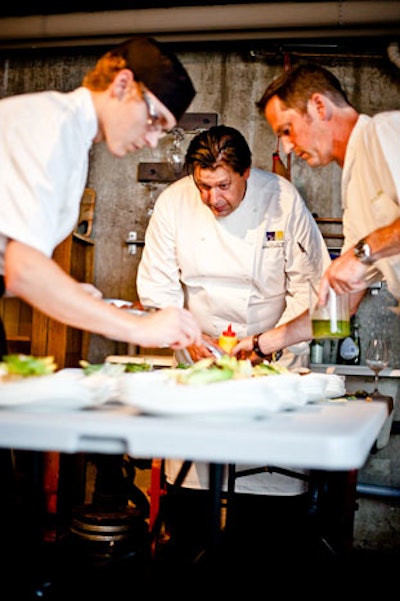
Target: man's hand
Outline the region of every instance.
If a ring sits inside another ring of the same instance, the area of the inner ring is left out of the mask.
[[[344,293],[363,290],[366,286],[364,279],[368,266],[362,263],[355,257],[353,247],[333,261],[324,273],[319,286],[318,303],[324,306],[327,301],[330,287],[339,295]]]
[[[236,356],[237,358],[242,360],[249,359],[253,365],[263,362],[261,361],[265,360],[254,352],[254,336],[250,336],[243,339],[234,347],[232,351],[232,355]],[[271,330],[267,333],[270,338],[272,345],[274,344],[272,340],[275,340],[274,336],[275,332]],[[265,359],[269,358],[267,352]],[[265,336],[265,341],[269,342]],[[268,354],[272,355],[272,351]]]
[[[200,345],[202,340],[201,331],[196,321],[191,313],[186,309],[174,307],[167,307],[158,311],[149,313],[143,317],[139,317],[137,336],[137,340],[141,346],[148,347],[159,347],[164,348],[169,347],[175,350],[182,349],[194,344]]]
[[[203,344],[198,345],[194,344],[187,347],[187,349],[193,362],[196,362],[202,359],[206,358],[215,357],[215,355]],[[206,334],[203,334],[203,341],[205,341],[217,349],[222,353],[224,352],[218,345],[218,341]]]
[[[253,362],[257,362],[257,359],[260,360],[254,352],[253,354],[253,336],[247,336],[239,341],[236,345],[232,350],[232,355],[236,356],[239,359],[249,359]]]

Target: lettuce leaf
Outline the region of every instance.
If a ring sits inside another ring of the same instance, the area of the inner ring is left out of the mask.
[[[4,375],[13,375],[23,377],[47,375],[53,373],[57,368],[56,364],[53,356],[35,357],[31,355],[19,354],[11,354],[3,356],[3,360],[0,364],[0,373]]]

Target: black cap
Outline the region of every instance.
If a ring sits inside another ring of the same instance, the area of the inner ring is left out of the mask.
[[[176,56],[160,43],[151,38],[145,37],[136,37],[128,40],[110,51],[111,55],[121,56],[126,60],[128,68],[132,70],[137,81],[142,81],[149,90],[166,106],[175,117],[178,122],[192,101],[196,93],[191,80],[187,72]]]

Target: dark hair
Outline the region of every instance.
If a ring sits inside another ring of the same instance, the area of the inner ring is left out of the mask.
[[[352,106],[338,79],[329,71],[319,65],[310,63],[305,63],[285,72],[271,83],[266,89],[262,97],[255,105],[264,112],[267,103],[273,96],[277,96],[288,108],[293,108],[302,113],[307,113],[307,104],[313,93],[321,93],[325,95],[335,104],[342,107],[348,105]]]
[[[233,171],[243,175],[244,171],[251,166],[252,158],[250,149],[244,137],[239,131],[234,128],[223,125],[219,125],[202,132],[194,137],[190,143],[186,155],[186,169],[188,174],[193,174],[195,167],[213,170],[222,165],[228,165]]]

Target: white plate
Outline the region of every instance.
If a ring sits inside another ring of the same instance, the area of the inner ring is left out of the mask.
[[[0,408],[36,411],[67,411],[93,407],[106,401],[110,396],[110,388],[105,389],[104,384],[100,385],[90,381],[90,377],[85,376],[81,369],[70,368],[46,376],[32,377],[23,380],[11,382],[4,382],[0,384]]]
[[[122,299],[110,298],[109,298],[102,299],[109,304],[111,304],[118,308],[121,308],[129,313],[140,316],[146,315],[146,311],[145,311],[138,309],[133,308],[133,304],[131,301],[127,301]]]
[[[299,388],[300,375],[296,374],[269,376],[225,381],[201,385],[187,385],[177,384],[172,380],[168,370],[159,370],[154,372],[138,373],[125,373],[120,376],[119,383],[119,400],[146,413],[164,415],[206,415],[221,414],[262,416],[277,412],[295,408],[308,401]]]
[[[345,377],[332,374],[327,374],[311,372],[311,373],[301,376],[300,388],[307,398],[309,402],[323,400],[329,398],[341,397],[346,394],[345,385]]]
[[[112,298],[104,298],[106,299],[102,299],[109,304],[115,305],[117,308],[126,307],[133,307],[133,303],[131,301],[127,301],[122,299]]]

